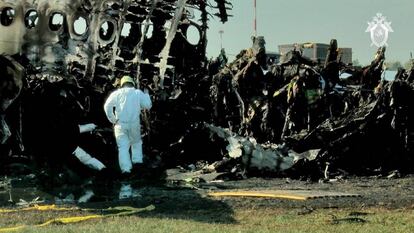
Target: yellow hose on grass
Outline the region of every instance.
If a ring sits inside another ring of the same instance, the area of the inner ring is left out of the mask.
[[[101,219],[109,217],[123,216],[136,214],[140,212],[147,211],[151,211],[155,209],[155,205],[151,205],[144,208],[137,208],[125,206],[122,206],[105,209],[105,211],[122,211],[118,213],[103,214],[101,215],[91,215],[70,217],[56,218],[47,221],[43,223],[32,226],[28,225],[24,225],[11,227],[0,228],[0,232],[7,232],[16,231],[24,229],[28,227],[42,227],[47,226],[54,223],[65,224],[76,223],[85,221],[93,219]],[[92,210],[96,211],[96,209],[87,209],[71,208],[57,207],[54,205],[47,205],[45,206],[37,206],[20,209],[0,209],[0,213],[6,213],[23,211],[32,210],[43,211],[54,210],[58,211],[77,210],[86,210],[90,211]]]

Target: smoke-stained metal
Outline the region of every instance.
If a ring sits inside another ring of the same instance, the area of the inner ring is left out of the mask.
[[[13,154],[19,154],[39,158],[47,157],[60,164],[64,163],[61,159],[72,157],[75,149],[80,147],[90,154],[105,155],[110,149],[112,134],[104,130],[94,138],[79,134],[78,126],[94,122],[103,128],[108,127],[102,111],[102,105],[107,95],[117,84],[117,79],[125,74],[144,78],[140,81],[156,90],[159,83],[154,81],[160,76],[160,54],[164,47],[170,47],[164,62],[168,79],[169,91],[178,90],[181,83],[173,77],[187,77],[198,72],[201,67],[205,67],[206,35],[208,20],[207,16],[220,10],[205,0],[66,0],[0,0],[0,56],[1,60],[0,95],[0,165],[4,158]],[[186,33],[189,25],[193,26],[200,36],[198,43],[190,43]],[[190,21],[184,16],[195,10],[199,12],[200,18]],[[172,33],[168,24],[176,14],[175,28],[179,33]],[[85,137],[93,141],[82,145]],[[102,145],[93,147],[89,145]]]
[[[104,1],[90,0],[69,0],[65,1],[49,0],[23,0],[19,1],[7,0],[1,0],[0,5],[1,18],[0,25],[0,54],[7,55],[21,54],[26,57],[37,72],[52,79],[59,79],[63,76],[74,75],[78,78],[85,78],[94,83],[101,85],[107,81],[119,76],[123,73],[140,73],[142,64],[150,66],[143,69],[143,76],[164,75],[166,65],[182,70],[182,52],[171,51],[168,58],[160,59],[159,54],[167,44],[186,43],[178,46],[189,51],[194,50],[198,52],[196,59],[204,62],[207,16],[206,1],[202,0],[182,1],[169,0],[159,1],[126,0],[122,1],[108,0]],[[201,36],[200,42],[195,45],[189,43],[183,34],[179,34],[177,39],[174,32],[164,28],[166,21],[171,20],[177,11],[181,13],[177,18],[176,24],[177,30],[181,30],[180,21],[185,19],[180,16],[186,7],[201,10],[201,25],[196,24]],[[122,36],[122,31],[125,25],[130,26],[130,33]],[[146,36],[149,26],[153,31],[153,37]],[[219,13],[222,18],[228,15]],[[161,71],[153,66],[160,66]],[[166,38],[166,33],[172,36]],[[193,53],[191,59],[194,59]]]

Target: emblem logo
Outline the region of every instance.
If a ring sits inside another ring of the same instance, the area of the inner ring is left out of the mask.
[[[378,13],[373,17],[373,21],[369,22],[368,23],[368,27],[365,32],[370,32],[371,42],[372,40],[371,46],[375,45],[375,46],[379,47],[388,46],[387,42],[388,38],[388,34],[389,32],[393,32],[393,30],[391,27],[391,22],[386,22],[386,17],[381,14],[382,13]]]

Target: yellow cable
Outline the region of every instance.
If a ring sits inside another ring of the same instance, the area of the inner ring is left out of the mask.
[[[55,205],[46,205],[38,206],[40,205],[36,205],[32,207],[21,208],[13,209],[0,209],[0,213],[8,213],[17,212],[34,210],[43,211],[47,211],[51,210],[58,211],[79,210],[79,208],[73,207],[72,208],[58,207]]]
[[[135,214],[144,211],[151,211],[155,209],[154,204],[144,208],[137,208],[126,206],[122,206],[105,209],[108,210],[117,210],[122,212],[114,214],[94,215],[80,216],[70,217],[58,218],[52,219],[40,224],[34,225],[34,227],[42,227],[47,226],[54,223],[68,224],[72,223],[76,223],[93,219],[99,219],[109,217],[122,216]],[[14,210],[4,210],[0,213],[5,213],[22,211],[29,210],[38,210],[42,211],[53,210],[79,210],[79,208],[69,208],[57,207],[54,205],[48,205],[44,206],[37,206]],[[25,228],[31,226],[25,225],[20,225],[22,226],[8,227],[4,228],[0,228],[0,232],[8,232],[21,230]]]
[[[36,227],[43,227],[49,225],[53,223],[59,223],[63,224],[74,223],[85,221],[92,219],[95,219],[107,217],[104,215],[89,215],[87,216],[68,217],[62,218],[58,218],[49,220],[41,224],[36,225]]]
[[[209,193],[208,195],[216,197],[249,197],[268,198],[277,198],[284,199],[299,200],[303,201],[309,199],[306,197],[298,195],[284,194],[277,194],[256,192],[242,191],[231,191],[229,192],[217,192]]]
[[[28,226],[22,225],[24,226],[19,226],[4,228],[0,228],[0,232],[8,232],[21,230],[25,228],[26,227]]]

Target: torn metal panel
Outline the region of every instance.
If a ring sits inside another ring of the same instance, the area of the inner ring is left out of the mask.
[[[5,118],[7,111],[10,106],[19,96],[23,87],[23,82],[24,68],[15,60],[9,56],[0,56],[0,70],[1,74],[0,85],[0,144],[4,144],[7,140],[12,134],[8,125]]]
[[[250,137],[241,137],[230,131],[230,130],[206,124],[206,128],[212,133],[225,140],[228,144],[226,148],[228,156],[235,159],[237,158],[241,158],[244,164],[250,169],[257,169],[263,171],[280,172],[289,169],[297,162],[305,159],[309,161],[316,159],[319,152],[319,150],[308,151],[301,154],[289,149],[282,145],[268,144],[258,144],[255,139]]]
[[[229,14],[228,16],[227,10],[231,9],[232,8],[232,4],[229,2],[225,0],[215,0],[215,1],[217,4],[217,8],[219,9],[219,13],[215,14],[220,17],[222,23],[226,22],[228,19]]]
[[[137,68],[137,72],[136,83],[139,84],[139,76],[141,73],[141,68],[143,48],[144,41],[147,35],[149,29],[150,23],[150,19],[152,16],[154,11],[157,6],[158,0],[153,0],[152,3],[151,7],[149,11],[146,16],[144,23],[144,28],[140,38],[139,42],[135,48],[134,49],[136,52],[136,54],[134,58],[134,63],[138,63]]]
[[[203,173],[203,171],[198,171],[192,172],[184,171],[177,169],[168,169],[166,172],[167,175],[166,180],[171,182],[172,181],[186,182],[189,183],[211,182],[218,179],[221,176],[225,174],[225,173],[212,172],[210,173]]]
[[[164,47],[160,54],[161,59],[159,64],[160,72],[160,84],[159,84],[161,88],[164,88],[164,78],[167,67],[167,60],[169,56],[171,44],[172,44],[172,40],[174,39],[177,32],[179,22],[180,22],[182,17],[187,0],[178,0],[176,4],[176,10],[174,14],[174,16],[172,20],[171,26],[167,34],[166,42]]]
[[[11,135],[11,134],[10,130],[7,124],[4,119],[4,115],[0,115],[0,144],[4,144]]]
[[[0,113],[4,113],[17,97],[19,96],[23,86],[24,67],[11,57],[9,56],[0,56],[0,70],[2,75],[0,82],[1,83],[0,88]]]
[[[98,171],[103,169],[107,167],[100,161],[90,155],[80,147],[77,147],[73,153],[74,156],[79,159],[80,162],[94,170],[98,170]]]

